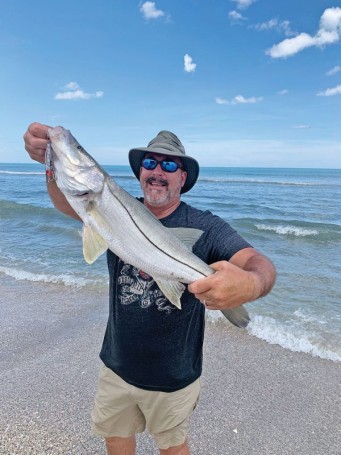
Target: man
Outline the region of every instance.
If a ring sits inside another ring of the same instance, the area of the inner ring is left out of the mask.
[[[216,272],[210,276],[191,283],[183,294],[181,311],[168,302],[151,277],[122,260],[108,249],[107,256],[110,282],[109,318],[100,356],[103,362],[92,417],[93,431],[105,438],[108,455],[133,455],[135,451],[135,434],[147,428],[154,437],[162,455],[189,455],[187,436],[190,416],[195,407],[199,397],[205,309],[218,310],[237,307],[267,294],[275,282],[275,270],[271,262],[253,248],[226,222],[208,212],[202,212],[182,202],[180,195],[190,190],[198,178],[199,166],[196,160],[185,154],[184,148],[177,136],[167,131],[161,131],[147,146],[130,150],[129,159],[133,172],[140,182],[144,197],[141,201],[166,227],[187,227],[199,229],[204,232],[193,247],[193,252],[210,265]],[[47,126],[35,123],[30,125],[24,136],[25,146],[32,159],[43,163],[47,141]],[[70,206],[54,181],[48,181],[47,186],[49,194],[56,208],[78,220],[77,215]]]

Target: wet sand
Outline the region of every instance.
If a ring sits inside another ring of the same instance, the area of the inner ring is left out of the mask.
[[[33,454],[38,455],[99,455],[105,453],[102,440],[91,434],[90,415],[100,361],[98,357],[107,317],[107,295],[82,289],[17,280],[1,275],[0,280],[1,292],[0,345],[0,454],[13,455]],[[301,353],[295,353],[274,345],[270,345],[227,323],[207,324],[204,357],[201,400],[192,418],[189,440],[192,455],[247,455],[286,454],[305,455],[339,454],[341,444],[340,427],[340,364]],[[158,453],[151,437],[145,433],[138,436],[137,455],[153,455]]]

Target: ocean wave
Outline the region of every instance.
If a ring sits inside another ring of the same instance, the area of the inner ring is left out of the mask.
[[[36,215],[44,213],[50,216],[57,213],[56,209],[51,206],[53,205],[45,206],[41,205],[37,205],[30,203],[26,203],[4,200],[0,200],[1,217],[4,217],[6,215],[11,218],[15,213],[22,215],[25,214]]]
[[[286,349],[296,352],[302,352],[325,359],[337,362],[341,362],[341,352],[335,348],[335,350],[329,346],[323,346],[322,342],[316,338],[314,340],[314,334],[308,333],[303,329],[291,324],[287,325],[276,320],[270,317],[256,315],[252,317],[247,329],[250,334],[267,342],[270,344],[276,344]]]
[[[73,275],[64,274],[56,275],[29,272],[24,270],[14,269],[9,268],[0,266],[0,272],[17,280],[23,280],[35,282],[40,282],[57,284],[61,284],[65,286],[69,286],[73,287],[82,288],[87,286],[96,287],[101,287],[105,285],[105,281],[100,279],[94,280],[93,278],[89,279],[82,277],[76,277]]]
[[[317,187],[325,186],[332,187],[337,186],[339,188],[340,184],[333,182],[315,182],[311,181],[307,182],[301,181],[292,181],[274,180],[270,180],[255,178],[250,178],[244,177],[240,178],[232,177],[209,177],[201,176],[198,178],[198,182],[215,183],[232,183],[245,184],[266,185],[289,186],[294,186]]]
[[[108,173],[113,179],[117,179],[130,180],[135,181],[136,179],[135,175],[128,175],[125,173],[118,173],[110,171]]]
[[[10,175],[45,175],[45,172],[39,171],[14,171],[0,170],[0,176],[1,174],[6,175],[6,174]]]
[[[256,228],[261,231],[272,231],[276,233],[276,234],[285,235],[304,236],[302,237],[311,236],[317,236],[320,232],[316,229],[301,227],[290,225],[272,225],[257,223]]]
[[[9,175],[28,176],[45,175],[45,170],[40,170],[42,171],[36,170],[25,171],[15,170],[6,170],[0,169],[0,175]],[[129,174],[130,170],[130,168],[126,171],[117,171],[109,170],[104,168],[112,178],[116,178],[128,180],[135,180],[136,178],[133,174]]]
[[[299,308],[298,310],[294,311],[293,315],[298,319],[300,319],[304,324],[305,322],[312,323],[322,325],[326,325],[328,320],[322,319],[324,316],[324,314],[321,314],[318,316],[310,314],[307,314],[303,309]]]
[[[271,317],[250,314],[251,320],[247,328],[248,333],[270,344],[276,344],[284,348],[294,352],[301,352],[336,362],[341,362],[341,353],[339,343],[334,342],[335,346],[322,341],[320,337],[310,330],[306,330],[300,326],[291,323],[287,324],[279,321]],[[211,323],[218,324],[226,319],[218,311],[208,310],[206,313],[207,318]]]

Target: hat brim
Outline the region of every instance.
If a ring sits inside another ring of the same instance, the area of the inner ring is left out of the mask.
[[[189,156],[172,150],[172,151],[166,149],[162,147],[142,147],[130,149],[128,157],[130,165],[138,181],[140,177],[140,171],[141,163],[143,156],[147,153],[157,153],[163,155],[178,157],[184,165],[187,176],[185,183],[181,190],[181,194],[188,192],[192,188],[196,182],[198,178],[199,174],[199,165],[197,161],[193,158]]]

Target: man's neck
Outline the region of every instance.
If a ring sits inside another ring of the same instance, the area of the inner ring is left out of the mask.
[[[180,199],[174,203],[173,203],[169,205],[160,207],[154,206],[149,205],[144,198],[144,205],[159,219],[165,218],[175,211],[179,205],[180,205],[181,201]]]

